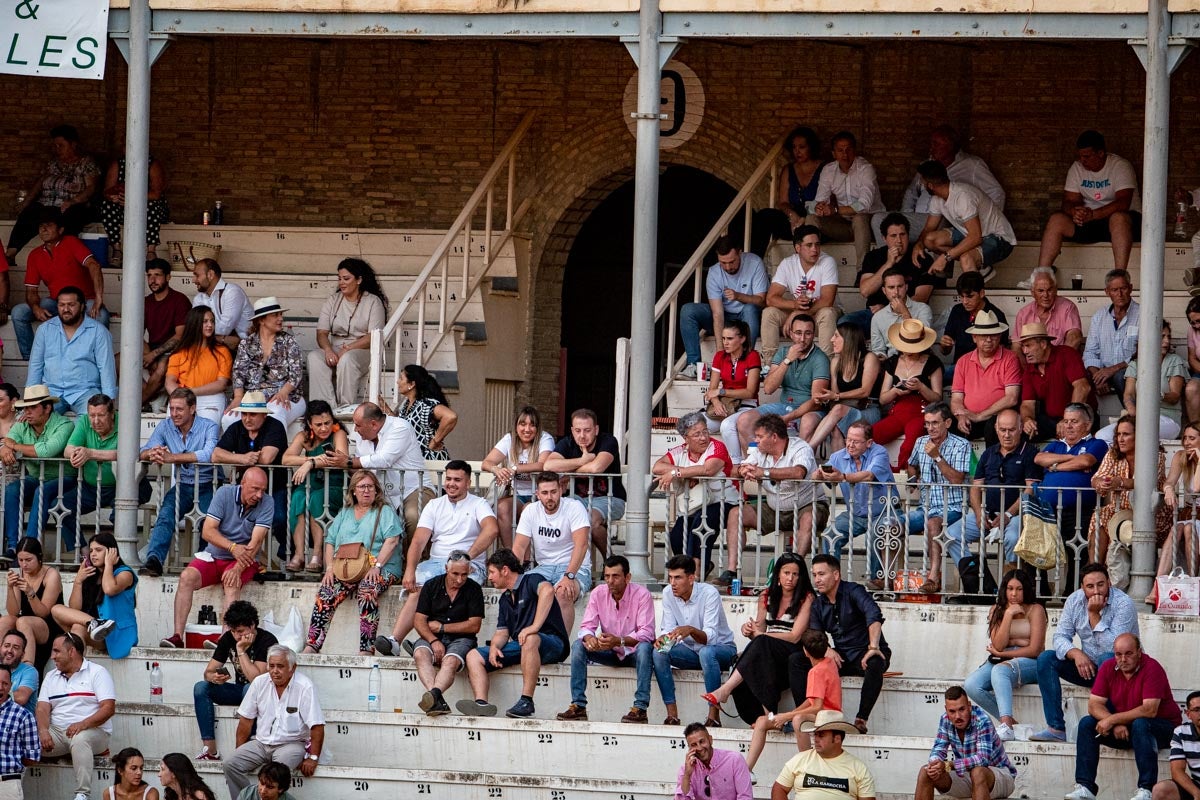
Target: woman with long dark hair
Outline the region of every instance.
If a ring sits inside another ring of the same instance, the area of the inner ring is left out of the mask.
[[[1088,529],[1088,561],[1106,562],[1110,546],[1109,523],[1118,511],[1131,509],[1135,477],[1134,472],[1136,422],[1132,415],[1124,414],[1117,420],[1112,444],[1091,479],[1091,484],[1101,503],[1094,513]],[[1172,514],[1168,505],[1162,503],[1155,510],[1156,547],[1163,544],[1171,528]],[[1165,451],[1159,444],[1154,490],[1161,496],[1166,477]],[[1126,582],[1114,579],[1113,583],[1124,590]]]
[[[337,266],[337,290],[324,302],[318,319],[316,337],[317,348],[307,354],[310,400],[322,399],[335,408],[359,403],[364,397],[366,379],[370,356],[370,331],[385,327],[389,305],[388,300],[371,265],[362,259],[346,257]]]
[[[512,430],[499,440],[483,461],[481,469],[492,473],[497,483],[507,488],[506,494],[497,501],[496,509],[502,545],[511,549],[515,519],[519,518],[522,506],[532,501],[534,494],[534,476],[541,471],[546,460],[554,450],[555,442],[553,436],[542,429],[538,410],[532,406],[523,406],[517,413]]]
[[[42,544],[36,539],[27,537],[21,539],[16,546],[15,567],[9,570],[7,583],[6,614],[0,618],[0,641],[9,630],[19,630],[27,638],[23,662],[34,664],[37,645],[52,641],[52,635],[57,635],[58,627],[53,621],[52,608],[62,601],[62,579],[57,569],[44,565]]]
[[[850,425],[861,419],[873,424],[881,419],[876,389],[881,367],[878,356],[869,351],[867,338],[860,327],[852,323],[838,324],[831,341],[834,354],[830,365],[831,381],[828,389],[814,393],[814,398],[821,410],[809,412],[801,426],[814,425],[813,431],[806,441],[815,449],[830,436],[830,451],[841,449],[844,443],[844,436]]]
[[[446,461],[451,457],[445,445],[445,439],[457,424],[457,414],[451,409],[437,380],[422,366],[409,364],[402,369],[397,377],[397,404],[394,415],[403,418],[412,425],[421,444],[424,458],[428,460]],[[385,406],[387,413],[391,413]]]
[[[305,569],[304,556],[307,538],[312,540],[312,556],[306,568],[309,572],[320,572],[323,568],[324,515],[335,516],[342,506],[345,475],[344,469],[349,457],[348,437],[336,420],[328,403],[323,400],[313,400],[307,407],[303,420],[303,429],[296,434],[281,460],[283,465],[295,468],[292,475],[293,488],[289,509],[289,528],[293,533],[294,555],[285,567],[290,573]]]
[[[169,359],[165,381],[165,388],[168,394],[181,387],[190,389],[196,396],[197,414],[219,424],[225,404],[225,392],[232,379],[232,356],[227,348],[219,343],[215,334],[217,320],[212,310],[205,306],[197,306],[187,312],[179,345]]]
[[[113,533],[101,531],[89,540],[86,558],[81,564],[72,588],[69,605],[58,604],[52,610],[53,617],[59,626],[81,637],[88,645],[104,650],[114,659],[124,658],[137,643],[136,600],[136,574],[121,558]]]
[[[165,800],[216,800],[216,795],[197,773],[190,758],[180,753],[168,753],[161,758],[159,773],[159,780],[163,787]]]
[[[159,794],[157,789],[148,785],[143,778],[144,772],[144,757],[138,749],[128,746],[112,757],[114,769],[114,785],[104,789],[100,800],[158,800]]]

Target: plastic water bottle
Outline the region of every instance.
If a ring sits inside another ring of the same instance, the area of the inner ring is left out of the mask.
[[[224,212],[223,208],[223,204],[221,200],[215,201],[215,205],[212,217],[212,223],[215,225],[223,225],[223,216]]]
[[[373,664],[369,678],[368,697],[368,711],[379,712],[381,709],[381,699],[380,695],[381,685],[381,671],[378,664]]]
[[[158,662],[153,662],[150,674],[150,703],[161,704],[164,702],[163,690],[162,673]]]
[[[1174,238],[1182,240],[1187,238],[1185,224],[1186,224],[1187,210],[1186,202],[1177,202],[1177,210],[1175,220],[1175,224],[1173,232]]]

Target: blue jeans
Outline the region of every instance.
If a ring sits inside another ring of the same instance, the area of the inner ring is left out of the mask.
[[[1035,683],[1037,679],[1037,660],[1024,657],[1012,659],[995,664],[986,662],[964,680],[964,687],[970,699],[997,720],[1005,716],[1013,716],[1013,697],[1014,689],[1019,686]]]
[[[722,672],[729,668],[737,652],[735,645],[702,645],[698,652],[682,643],[676,643],[667,654],[656,650],[653,654],[654,672],[664,704],[673,705],[676,701],[674,680],[671,667],[691,670],[700,669],[703,675],[706,692],[713,692],[722,684]]]
[[[203,680],[194,684],[194,707],[201,740],[215,740],[215,705],[236,706],[240,704],[250,684],[238,684],[232,681],[221,684],[211,683]]]
[[[867,516],[853,515],[843,511],[834,519],[831,528],[835,535],[829,538],[828,531],[822,536],[820,552],[841,557],[842,551],[851,540],[859,535],[868,534],[865,544],[868,556],[869,576],[873,578],[881,575],[882,566],[878,552],[874,546],[874,534],[869,532],[872,528],[871,521]]]
[[[564,660],[567,654],[567,645],[558,636],[542,631],[539,635],[539,655],[543,665],[558,663]],[[511,639],[501,648],[502,658],[501,667],[493,667],[489,660],[490,645],[477,648],[478,653],[482,658],[489,673],[501,668],[519,664],[521,660],[521,646],[515,639]]]
[[[74,488],[77,479],[73,477],[47,478],[43,484],[38,478],[25,475],[20,480],[9,483],[5,488],[4,503],[4,521],[7,549],[15,549],[16,545],[21,537],[21,522],[22,500],[29,517],[25,529],[25,536],[42,541],[41,533],[47,522],[49,509],[54,507],[61,491],[65,493]]]
[[[580,639],[571,654],[571,683],[572,703],[586,708],[587,667],[589,663],[620,667],[634,666],[636,670],[636,686],[633,703],[634,707],[646,710],[649,704],[650,694],[650,682],[653,666],[654,649],[651,642],[639,642],[632,657],[627,655],[625,659],[619,659],[613,651],[588,652]]]
[[[1174,725],[1168,720],[1160,718],[1139,718],[1130,723],[1130,740],[1121,740],[1109,735],[1096,737],[1096,719],[1086,714],[1078,724],[1075,782],[1088,787],[1094,794],[1099,790],[1095,780],[1098,768],[1100,744],[1117,749],[1132,749],[1138,772],[1138,789],[1152,790],[1158,779],[1158,762],[1159,750],[1169,748]]]
[[[86,541],[87,536],[79,537],[77,531],[77,518],[75,514],[77,503],[80,515],[86,514],[101,508],[111,508],[115,498],[115,486],[104,486],[98,487],[84,482],[64,493],[63,504],[67,509],[59,524],[64,551],[73,552],[76,548],[78,538],[78,546],[82,547]],[[148,502],[152,489],[148,480],[144,479],[138,484],[138,505]]]
[[[196,488],[194,484],[181,482],[170,488],[163,497],[160,507],[143,560],[153,557],[157,559],[160,564],[165,563],[178,522],[192,509]],[[214,490],[213,484],[206,483],[199,486],[198,500],[200,513],[205,513],[211,501]],[[175,500],[178,491],[181,496],[177,508]]]
[[[947,542],[946,549],[952,563],[957,565],[958,561],[970,552],[968,545],[980,541],[980,532],[976,515],[971,512],[956,522],[950,525],[946,531]],[[1014,549],[1020,535],[1020,516],[1018,515],[1008,520],[1003,533],[1003,548],[1005,564],[1015,562]]]
[[[700,330],[707,330],[719,337],[719,332],[713,331],[714,323],[712,309],[708,302],[686,303],[680,310],[680,329],[687,358],[687,364],[695,364],[701,361]],[[726,310],[724,314],[726,322],[733,320],[741,320],[750,327],[750,339],[747,346],[752,348],[760,333],[762,308],[749,304],[743,304],[742,310],[736,314],[731,314]]]
[[[1074,662],[1070,659],[1062,660],[1058,659],[1055,649],[1050,649],[1041,653],[1037,660],[1037,679],[1042,699],[1043,709],[1048,728],[1058,731],[1065,731],[1065,723],[1062,704],[1062,693],[1060,680],[1066,680],[1075,685],[1089,687],[1093,686],[1094,680],[1086,680],[1080,676]],[[1113,657],[1113,653],[1109,652],[1101,655],[1096,666]]]
[[[28,361],[31,354],[34,337],[33,323],[35,319],[32,308],[26,303],[20,303],[12,308],[11,317],[14,329],[22,359]],[[39,300],[39,305],[54,316],[58,314],[57,299],[48,297],[44,297]],[[102,308],[97,321],[108,329],[110,321],[110,314],[107,308]],[[90,310],[94,304],[94,300],[87,300],[86,309]]]

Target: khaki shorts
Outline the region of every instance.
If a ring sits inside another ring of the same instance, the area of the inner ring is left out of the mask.
[[[760,529],[764,535],[774,533],[777,529],[786,533],[791,533],[797,531],[799,518],[806,511],[812,510],[813,514],[812,530],[815,538],[824,530],[828,521],[829,507],[825,501],[820,500],[794,509],[790,507],[777,512],[764,504],[759,512]]]
[[[1014,791],[1015,785],[1014,778],[1006,768],[991,766],[991,770],[995,779],[990,795],[993,800],[1010,797]],[[970,798],[972,794],[972,782],[969,776],[961,776],[950,770],[951,786],[947,794],[952,797],[959,798]]]

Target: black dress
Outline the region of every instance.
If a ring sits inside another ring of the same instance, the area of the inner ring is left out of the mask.
[[[739,658],[735,668],[744,679],[734,690],[732,695],[738,714],[747,724],[752,725],[766,710],[773,713],[777,710],[780,696],[789,686],[789,656],[802,650],[801,645],[775,636],[760,634],[751,639]],[[766,626],[767,633],[790,633],[796,618],[788,613],[772,619],[769,611]]]

